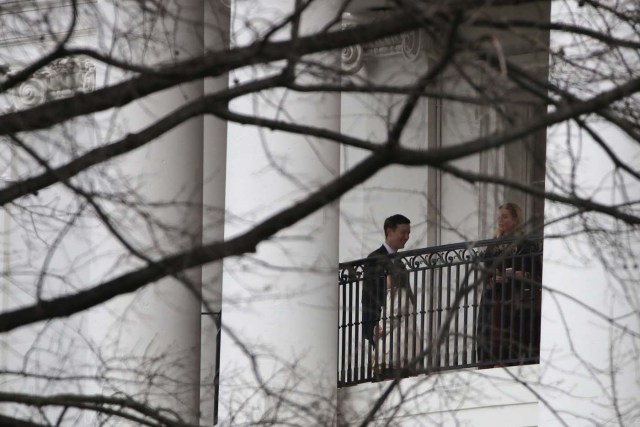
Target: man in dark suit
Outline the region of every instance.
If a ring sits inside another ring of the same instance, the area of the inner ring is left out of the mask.
[[[404,247],[409,238],[410,232],[410,220],[403,215],[397,214],[386,219],[383,227],[385,235],[385,240],[382,246],[369,254],[364,269],[364,279],[362,299],[363,323],[363,337],[369,340],[371,344],[375,346],[375,339],[382,334],[380,322],[382,307],[385,302],[385,291],[388,279],[394,282],[391,286],[408,286],[408,277],[404,265],[400,259],[392,259],[389,255],[393,254]]]

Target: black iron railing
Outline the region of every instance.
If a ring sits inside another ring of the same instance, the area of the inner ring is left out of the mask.
[[[516,238],[462,243],[402,252],[393,257],[369,258],[340,264],[339,278],[340,292],[338,387],[385,379],[396,375],[411,376],[426,372],[473,367],[487,367],[537,363],[539,356],[542,238]]]

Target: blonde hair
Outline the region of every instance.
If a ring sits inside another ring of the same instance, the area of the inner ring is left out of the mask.
[[[498,210],[505,209],[510,212],[515,223],[514,230],[514,235],[520,236],[524,235],[524,216],[522,208],[518,204],[511,202],[507,202],[499,206]],[[496,238],[502,237],[498,226],[496,226],[496,230],[495,235]]]

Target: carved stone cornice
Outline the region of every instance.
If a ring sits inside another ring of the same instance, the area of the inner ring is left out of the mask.
[[[400,56],[409,62],[415,61],[422,53],[424,46],[422,33],[419,29],[405,33],[382,38],[372,42],[364,44],[358,44],[347,47],[342,50],[342,68],[344,72],[351,74],[357,73],[362,68],[367,58],[378,58],[390,56]],[[359,18],[350,15],[343,18],[343,28],[348,28],[355,27],[365,19]],[[375,22],[376,17],[366,19],[369,22]]]
[[[32,77],[9,92],[8,100],[11,109],[18,110],[35,106],[48,101],[72,96],[77,93],[89,92],[95,90],[96,76],[96,70],[94,64],[87,59],[75,58],[64,58],[55,61],[34,73]],[[15,68],[10,68],[6,75],[7,79],[18,70]]]

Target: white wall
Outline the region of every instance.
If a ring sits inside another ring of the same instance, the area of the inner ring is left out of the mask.
[[[430,201],[428,193],[428,178],[426,168],[412,168],[394,165],[385,168],[366,182],[352,190],[340,200],[340,261],[348,261],[365,257],[380,246],[384,240],[383,225],[385,218],[398,213],[406,216],[411,220],[412,233],[404,250],[424,247],[427,243],[427,211]],[[341,131],[345,134],[361,138],[374,143],[383,143],[394,119],[403,108],[406,97],[386,95],[353,94],[343,93]],[[401,55],[367,59],[358,76],[379,85],[401,85],[413,82],[428,69],[426,55],[422,54],[413,62],[406,60]],[[427,102],[423,100],[418,103],[402,137],[402,146],[427,149],[428,115]],[[344,173],[370,154],[363,150],[350,147],[341,147],[341,169]]]
[[[638,314],[640,308],[637,287],[640,271],[637,260],[640,253],[640,236],[637,229],[593,213],[585,213],[586,222],[595,227],[602,227],[602,231],[574,234],[562,239],[546,239],[544,253],[544,281],[541,354],[546,386],[541,386],[539,392],[550,405],[541,405],[541,422],[545,425],[562,425],[556,411],[568,425],[594,424],[599,425],[631,425],[638,420],[640,403],[640,359],[637,348],[640,329]],[[615,183],[612,173],[614,166],[599,149],[584,135],[583,144],[573,143],[571,148],[581,153],[575,180],[593,200],[608,204],[622,203],[627,200],[637,200],[640,195],[640,184],[623,173],[617,176],[622,180]],[[637,165],[640,158],[638,146],[619,131],[600,127],[614,151],[631,165]],[[548,159],[557,166],[561,164],[568,166],[569,158],[563,154],[566,140],[562,132],[555,132],[549,143],[550,152],[559,154]],[[546,228],[546,234],[564,235],[583,225],[572,221],[565,221]],[[569,211],[563,207],[547,202],[546,216],[547,222]]]
[[[538,425],[537,399],[531,392],[513,380],[513,376],[535,383],[539,376],[538,366],[489,369],[480,371],[476,369],[445,372],[425,376],[403,379],[385,401],[379,411],[374,425],[385,425],[388,421],[395,425],[409,426],[418,425],[453,425],[478,427],[503,426],[529,426]],[[378,383],[363,384],[356,387],[340,389],[339,394],[344,422],[348,425],[358,425],[390,385],[391,380]]]
[[[540,422],[545,425],[637,425],[640,415],[640,376],[638,347],[640,300],[638,296],[640,237],[637,226],[631,226],[606,216],[587,211],[547,227],[544,234],[566,236],[559,239],[547,238],[545,242],[541,356],[544,362],[541,366],[546,386],[540,386],[538,390],[546,404],[540,406]],[[615,166],[609,156],[584,132],[572,123],[548,130],[548,166],[553,166],[555,176],[569,178],[569,171],[573,171],[578,195],[606,205],[621,205],[624,212],[624,203],[637,201],[640,196],[640,182]],[[590,124],[619,158],[637,171],[640,163],[639,145],[620,130],[602,121],[590,120]],[[553,3],[552,16],[558,22],[579,20],[582,25],[597,25],[597,20],[581,17],[582,11],[578,4],[570,2],[565,4]],[[565,48],[568,55],[579,53],[585,46],[559,33],[552,33],[551,49]],[[545,217],[547,223],[573,211],[559,204],[546,202]],[[622,25],[612,29],[614,35],[624,39],[627,29]],[[564,192],[561,187],[548,181],[548,191]],[[638,66],[636,55],[628,55],[630,67]],[[594,83],[589,86],[589,91],[597,91],[601,87]],[[560,66],[556,71],[559,79],[564,78],[563,70]]]

